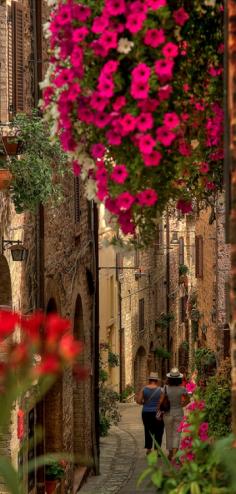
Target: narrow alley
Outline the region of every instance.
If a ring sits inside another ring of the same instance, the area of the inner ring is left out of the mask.
[[[149,488],[145,482],[137,489],[137,482],[140,475],[147,465],[143,443],[143,428],[141,420],[141,408],[134,402],[129,404],[121,404],[121,409],[122,419],[117,427],[113,426],[107,438],[101,438],[101,458],[100,462],[101,470],[101,475],[97,477],[90,477],[79,492],[82,494],[117,494],[132,494],[136,493],[143,494],[155,493],[155,488]]]

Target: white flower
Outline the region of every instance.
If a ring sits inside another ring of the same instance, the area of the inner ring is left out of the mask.
[[[86,196],[88,200],[93,200],[95,198],[97,189],[96,184],[96,183],[92,178],[88,179],[86,184],[85,185],[85,190]]]
[[[134,45],[134,43],[130,41],[126,38],[120,38],[120,39],[118,43],[117,51],[120,53],[128,54],[132,49]]]
[[[191,141],[191,145],[192,149],[196,149],[199,145],[199,141],[196,139],[192,140]]]

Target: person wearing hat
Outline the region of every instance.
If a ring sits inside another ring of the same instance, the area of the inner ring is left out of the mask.
[[[189,398],[185,387],[182,387],[182,381],[183,375],[179,372],[178,368],[172,368],[167,375],[168,380],[167,384],[161,394],[159,407],[161,406],[164,400],[165,395],[167,395],[169,402],[170,407],[169,411],[164,413],[164,420],[166,435],[166,447],[169,451],[168,458],[171,460],[178,450],[179,446],[180,438],[180,434],[178,430],[184,414],[183,411],[183,407],[186,406],[189,401]]]
[[[148,379],[148,383],[144,386],[142,390],[137,394],[136,401],[138,404],[142,405],[142,419],[144,427],[145,441],[146,454],[148,454],[152,451],[153,443],[153,436],[155,440],[154,443],[154,449],[156,449],[155,442],[157,442],[161,447],[163,433],[164,429],[164,424],[163,420],[156,420],[156,414],[160,399],[161,393],[160,380],[156,372],[151,372]]]

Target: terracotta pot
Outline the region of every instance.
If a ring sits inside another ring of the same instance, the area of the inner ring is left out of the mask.
[[[17,140],[17,136],[3,136],[2,139],[4,146],[8,155],[10,156],[14,156],[20,153],[21,144],[22,143]]]
[[[45,483],[45,490],[46,494],[52,494],[56,492],[57,484],[58,484],[58,480],[56,479],[54,480],[46,480]]]
[[[7,169],[0,169],[0,190],[4,190],[8,188],[10,185],[12,179],[12,175],[10,171]]]

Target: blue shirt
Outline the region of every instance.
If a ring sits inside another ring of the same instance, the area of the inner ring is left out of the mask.
[[[144,402],[142,411],[145,412],[156,412],[158,404],[160,400],[161,392],[161,387],[153,388],[144,387],[143,392]],[[153,396],[150,400],[151,395],[153,395]]]

